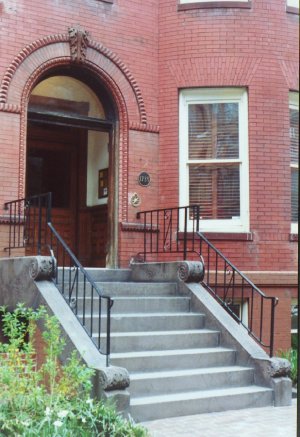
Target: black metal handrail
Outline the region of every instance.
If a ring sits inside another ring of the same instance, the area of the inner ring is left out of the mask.
[[[136,217],[143,220],[143,251],[139,251],[138,258],[143,261],[152,260],[159,255],[160,260],[166,259],[163,254],[168,255],[168,260],[179,257],[183,259],[201,257],[205,265],[205,275],[202,284],[228,312],[238,323],[242,325],[253,338],[273,356],[274,346],[275,308],[278,302],[278,298],[265,295],[262,291],[220,252],[199,230],[200,208],[199,204],[190,206],[167,208],[139,212]]]
[[[6,203],[4,208],[9,210],[9,244],[7,248],[10,256],[13,249],[24,249],[31,254],[45,255],[50,253],[56,260],[57,266],[53,280],[56,286],[89,336],[93,341],[99,352],[106,356],[106,365],[109,366],[110,346],[110,332],[111,308],[114,300],[109,296],[104,294],[57,231],[51,222],[51,209],[52,201],[51,192],[37,196],[33,196]]]
[[[245,328],[248,332],[260,345],[269,350],[270,356],[273,356],[274,344],[275,308],[278,302],[278,298],[266,295],[245,275],[224,256],[201,232],[197,232],[200,242],[199,247],[199,251],[205,263],[205,275],[203,285],[230,314],[233,318]],[[238,315],[234,310],[234,303],[238,303],[240,310]],[[246,316],[243,310],[247,304],[248,308]]]

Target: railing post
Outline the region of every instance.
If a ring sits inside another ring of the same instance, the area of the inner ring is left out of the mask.
[[[187,216],[188,208],[190,207],[185,207],[184,210],[184,251],[183,256],[185,261],[187,257]]]
[[[51,223],[51,218],[52,220],[51,216],[52,200],[52,193],[50,192],[48,193],[47,194],[47,208],[46,208],[47,210],[46,215],[47,213],[46,217],[47,223]]]
[[[275,308],[277,300],[276,297],[272,297],[272,301],[271,316],[271,322],[270,341],[270,357],[274,356],[273,355],[274,349],[274,333],[275,315]]]
[[[199,228],[200,212],[200,206],[198,205],[196,205],[196,232],[199,232]]]
[[[113,303],[114,302],[109,299],[107,301],[107,328],[106,333],[107,337],[106,354],[106,366],[109,367],[110,349],[110,332],[111,328],[110,324],[110,320],[111,308]]]
[[[52,233],[50,233],[50,240],[48,243],[48,237],[49,225],[47,224],[50,224],[52,219],[51,215],[52,211],[52,194],[50,191],[46,196],[46,211],[45,234],[45,245],[49,245],[51,251],[52,249]]]
[[[38,197],[38,234],[37,251],[38,255],[42,254],[41,253],[41,244],[42,226],[42,212],[41,203],[41,199],[42,198]]]

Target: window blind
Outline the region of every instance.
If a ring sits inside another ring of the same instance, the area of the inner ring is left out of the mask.
[[[299,111],[296,109],[290,109],[290,133],[291,155],[291,162],[297,164],[298,164],[299,160]]]
[[[235,159],[239,158],[239,124],[238,103],[215,103],[213,104],[193,104],[189,105],[189,159],[195,159],[199,160],[206,159]]]
[[[299,172],[297,168],[292,168],[291,171],[291,221],[294,222],[298,222],[298,182],[299,184],[298,178]]]
[[[200,204],[201,208],[201,215],[202,219],[230,219],[240,217],[240,178],[239,163],[234,165],[218,166],[212,166],[190,165],[189,172],[189,182],[190,204]]]

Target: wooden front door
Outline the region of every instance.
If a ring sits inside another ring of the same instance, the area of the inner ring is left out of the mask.
[[[108,205],[87,206],[87,129],[34,123],[29,122],[28,128],[27,147],[26,196],[34,195],[48,192],[52,192],[52,224],[84,266],[105,267],[109,242],[108,209]]]

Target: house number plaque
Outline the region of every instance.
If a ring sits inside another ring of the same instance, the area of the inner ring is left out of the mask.
[[[145,187],[149,186],[150,182],[151,181],[150,176],[149,174],[145,172],[141,172],[138,177],[138,181],[140,185]]]

